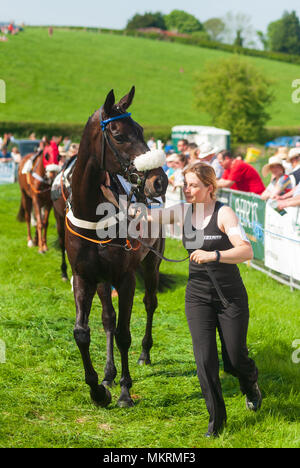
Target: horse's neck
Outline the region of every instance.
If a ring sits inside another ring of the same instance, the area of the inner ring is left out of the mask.
[[[72,177],[72,207],[74,215],[80,219],[83,219],[91,221],[96,221],[97,219],[96,213],[97,207],[103,200],[103,196],[100,188],[105,182],[105,171],[101,170],[100,166],[95,156],[89,156],[91,157],[82,159],[78,156]]]
[[[45,168],[43,162],[43,152],[42,154],[38,156],[36,160],[34,161],[32,171],[33,172],[37,174],[41,177],[44,178],[45,174]]]

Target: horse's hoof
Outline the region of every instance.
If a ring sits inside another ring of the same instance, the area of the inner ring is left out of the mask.
[[[138,363],[138,365],[142,365],[140,366],[147,365],[151,365],[151,361],[150,358],[139,358]]]
[[[103,380],[102,383],[103,386],[111,388],[116,387],[117,384],[116,383],[114,380],[110,381],[106,380]]]
[[[46,253],[42,250],[39,250],[38,253],[43,255],[44,254]]]
[[[68,277],[62,276],[62,281],[64,282],[68,282]]]
[[[28,248],[30,248],[34,247],[34,242],[31,240],[30,239],[27,243]]]
[[[111,402],[111,394],[107,388],[102,385],[98,385],[98,386],[95,391],[91,389],[90,394],[91,398],[93,402],[96,406],[105,407],[107,407]]]
[[[134,405],[134,403],[132,399],[130,398],[126,398],[128,399],[119,399],[117,403],[117,406],[121,408],[126,408],[133,407]]]

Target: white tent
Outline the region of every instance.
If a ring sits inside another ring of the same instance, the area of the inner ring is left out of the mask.
[[[178,140],[183,139],[187,139],[191,143],[195,143],[199,146],[200,144],[209,142],[214,146],[218,147],[220,151],[226,149],[230,149],[230,132],[226,130],[208,126],[201,126],[183,125],[179,126],[172,127],[172,143],[176,149]]]

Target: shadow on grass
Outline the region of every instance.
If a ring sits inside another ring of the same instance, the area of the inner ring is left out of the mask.
[[[186,286],[188,278],[188,275],[177,273],[168,274],[160,272],[159,293],[169,291],[175,291],[179,287]],[[140,272],[137,275],[136,290],[140,292],[144,292],[145,290],[143,278]]]

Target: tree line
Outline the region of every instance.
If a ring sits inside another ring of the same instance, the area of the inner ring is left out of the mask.
[[[158,28],[164,31],[172,31],[173,33],[182,34],[194,35],[204,40],[209,40],[227,44],[231,44],[241,47],[255,48],[262,47],[265,51],[278,52],[295,55],[300,55],[300,21],[295,11],[289,12],[285,11],[280,19],[269,23],[266,32],[255,30],[251,24],[251,18],[247,15],[240,13],[233,14],[229,12],[222,18],[215,17],[209,19],[203,23],[193,15],[181,10],[174,10],[166,15],[160,12],[147,12],[143,14],[136,14],[127,21],[126,30],[132,30],[150,28]]]

